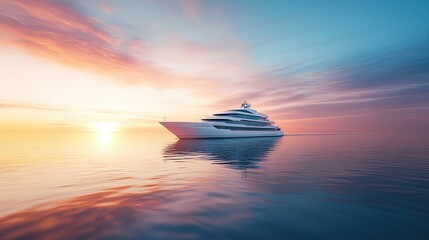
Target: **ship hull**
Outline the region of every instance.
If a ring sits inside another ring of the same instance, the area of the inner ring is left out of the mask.
[[[258,137],[279,137],[285,135],[281,130],[269,131],[270,130],[265,131],[257,130],[258,131],[246,130],[239,130],[219,129],[213,126],[216,124],[206,122],[159,122],[163,126],[176,136],[181,139],[193,139],[216,138],[235,138]]]

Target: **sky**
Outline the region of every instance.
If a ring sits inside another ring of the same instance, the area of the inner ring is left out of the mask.
[[[158,126],[159,121],[196,121],[215,112],[239,107],[245,99],[257,110],[266,114],[287,132],[429,132],[429,13],[429,2],[408,0],[350,1],[238,1],[157,0],[135,1],[82,0],[66,1],[40,1],[0,0],[0,131],[85,131],[104,124],[116,129],[134,131]]]

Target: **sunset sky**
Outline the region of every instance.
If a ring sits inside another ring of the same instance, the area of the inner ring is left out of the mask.
[[[167,121],[196,121],[217,111],[238,107],[246,99],[257,110],[267,114],[287,132],[371,131],[420,132],[429,130],[429,1],[237,1],[156,0],[138,1],[45,1],[0,0],[0,131],[66,130],[87,131],[102,123],[108,123],[120,130],[137,130],[156,126],[165,116]]]

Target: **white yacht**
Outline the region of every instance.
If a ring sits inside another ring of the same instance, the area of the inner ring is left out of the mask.
[[[279,126],[273,126],[274,122],[270,121],[267,115],[262,114],[251,108],[251,105],[245,101],[242,105],[241,108],[224,111],[216,113],[209,117],[203,118],[201,122],[159,122],[161,124],[180,139],[216,138],[226,138],[249,137],[276,137],[285,135]]]

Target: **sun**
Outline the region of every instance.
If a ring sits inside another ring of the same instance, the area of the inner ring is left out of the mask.
[[[108,122],[99,122],[95,124],[94,130],[99,133],[107,133],[114,132],[118,130],[118,128],[117,124]]]
[[[93,131],[98,133],[97,136],[98,134],[99,143],[100,141],[103,145],[108,143],[111,141],[112,137],[112,133],[118,131],[119,129],[118,124],[109,122],[98,122],[93,124],[92,129]]]

